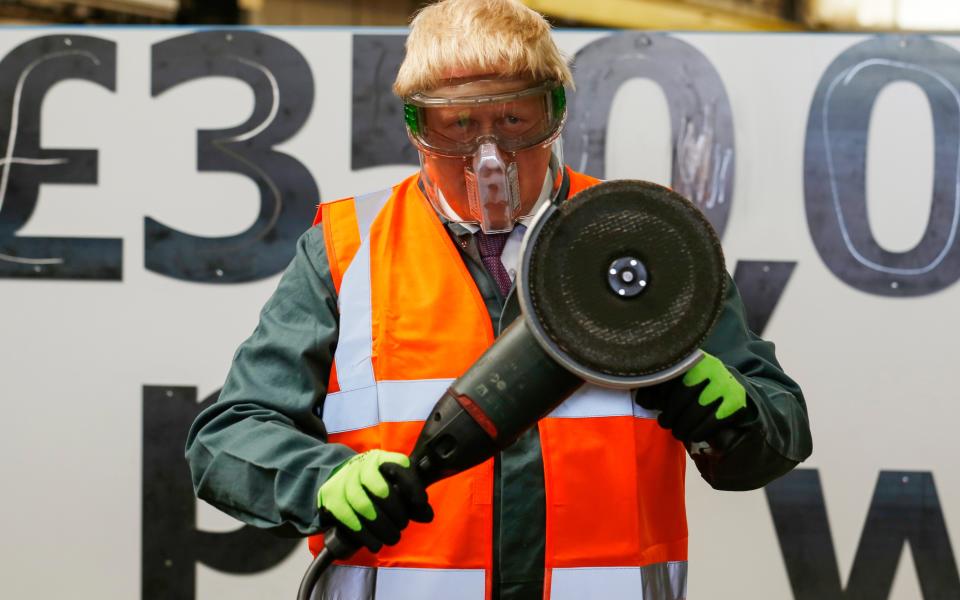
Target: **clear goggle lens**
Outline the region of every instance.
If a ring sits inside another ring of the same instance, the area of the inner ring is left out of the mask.
[[[516,152],[536,145],[549,143],[558,136],[564,122],[566,102],[563,87],[555,82],[548,82],[534,87],[508,93],[455,97],[433,96],[418,94],[406,99],[404,108],[407,128],[412,139],[421,150],[447,156],[466,156],[476,152],[482,141],[493,140],[500,149],[506,152]]]

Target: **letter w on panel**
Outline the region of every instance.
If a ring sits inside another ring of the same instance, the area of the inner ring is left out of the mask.
[[[823,600],[884,599],[890,597],[895,576],[905,544],[910,544],[924,600],[944,600],[960,598],[960,577],[932,474],[928,472],[881,471],[876,485],[846,587],[842,585],[818,471],[814,469],[799,469],[767,486],[767,496],[795,600]]]

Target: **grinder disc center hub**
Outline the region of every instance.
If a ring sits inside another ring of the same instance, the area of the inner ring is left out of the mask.
[[[645,266],[638,258],[626,256],[617,259],[612,262],[607,270],[607,279],[610,290],[616,295],[625,298],[635,297],[644,291],[648,284],[648,274]]]

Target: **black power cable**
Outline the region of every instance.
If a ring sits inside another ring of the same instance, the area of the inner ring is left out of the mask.
[[[298,600],[310,600],[314,587],[328,566],[333,563],[335,558],[332,553],[328,548],[324,547],[315,558],[308,568],[301,582],[297,597]]]

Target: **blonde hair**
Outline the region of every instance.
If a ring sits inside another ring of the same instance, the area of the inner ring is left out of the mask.
[[[406,47],[406,54],[393,87],[394,94],[403,97],[440,87],[452,71],[495,73],[501,77],[521,76],[539,80],[554,80],[571,87],[574,83],[569,67],[552,39],[550,26],[540,14],[515,0],[442,0],[423,9],[412,20]]]

